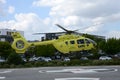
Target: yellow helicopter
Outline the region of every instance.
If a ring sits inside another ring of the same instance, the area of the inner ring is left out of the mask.
[[[28,48],[33,46],[42,45],[47,45],[51,44],[60,52],[64,54],[66,54],[72,52],[81,51],[85,51],[90,50],[96,46],[96,42],[95,42],[92,40],[88,38],[78,35],[72,34],[74,33],[78,30],[70,31],[72,30],[68,30],[64,28],[58,24],[56,24],[56,25],[65,31],[66,31],[65,34],[64,34],[60,36],[56,39],[44,41],[34,42],[29,42],[18,32],[12,32],[11,34],[14,40],[11,46],[12,46],[12,47],[16,52],[17,53],[25,53]],[[38,34],[42,34],[40,33],[35,33]]]

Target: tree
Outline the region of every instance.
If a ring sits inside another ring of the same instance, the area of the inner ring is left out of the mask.
[[[35,50],[35,55],[38,56],[47,56],[45,57],[49,56],[53,56],[56,50],[53,45],[44,45],[40,46],[37,46],[33,49],[35,49],[34,52]]]
[[[120,52],[120,39],[110,38],[111,39],[107,39],[107,41],[102,42],[99,44],[99,48],[106,52],[108,54],[113,55],[119,52]]]
[[[106,51],[107,44],[106,41],[102,41],[98,44],[98,48],[101,50]]]
[[[106,53],[109,54],[113,54],[113,55],[117,53],[117,51],[118,53],[120,48],[118,42],[119,44],[119,40],[118,40],[114,38],[111,38],[107,40],[106,47]]]
[[[13,52],[13,48],[12,50],[10,43],[6,42],[0,42],[0,56],[5,58],[6,60],[7,58],[9,55],[9,54]]]
[[[23,61],[20,55],[16,53],[11,53],[8,58],[7,62],[10,64],[14,64],[17,65],[23,63]]]

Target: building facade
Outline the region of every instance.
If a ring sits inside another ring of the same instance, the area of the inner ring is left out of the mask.
[[[13,40],[13,38],[11,36],[11,32],[20,32],[21,35],[24,36],[24,31],[15,30],[7,29],[0,29],[0,41],[5,41],[12,42]]]

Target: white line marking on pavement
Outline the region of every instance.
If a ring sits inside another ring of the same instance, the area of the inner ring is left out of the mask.
[[[5,77],[0,77],[0,79],[5,79]]]
[[[13,71],[14,70],[11,70],[7,69],[9,70],[0,71],[0,74],[9,73]],[[0,77],[0,79],[5,79],[7,77]]]
[[[118,69],[115,69],[115,71],[118,71]]]
[[[101,80],[98,78],[55,78],[55,80]]]
[[[8,71],[4,71],[0,72],[1,73],[9,73],[13,71],[9,70]]]
[[[41,73],[67,73],[65,72],[71,73],[69,72],[74,73],[93,73],[106,72],[113,72],[118,70],[116,69],[63,69],[59,70],[51,70],[45,71],[47,70],[38,71]]]

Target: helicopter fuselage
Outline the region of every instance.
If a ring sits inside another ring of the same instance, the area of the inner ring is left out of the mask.
[[[63,54],[77,51],[89,50],[95,47],[96,43],[92,40],[88,38],[83,37],[79,35],[69,34],[71,35],[67,34],[65,35],[63,35],[58,38],[53,44],[56,49],[62,53],[65,53]]]
[[[88,38],[83,37],[79,35],[69,34],[65,34],[61,36],[58,37],[58,39],[55,39],[46,41],[32,42],[27,42],[24,37],[20,35],[21,34],[17,32],[13,32],[12,35],[12,36],[14,39],[13,43],[12,44],[12,48],[15,49],[16,53],[25,53],[25,52],[27,49],[28,48],[32,46],[43,45],[47,45],[51,44],[60,52],[64,54],[76,51],[90,50],[95,47],[96,43],[92,40]]]

